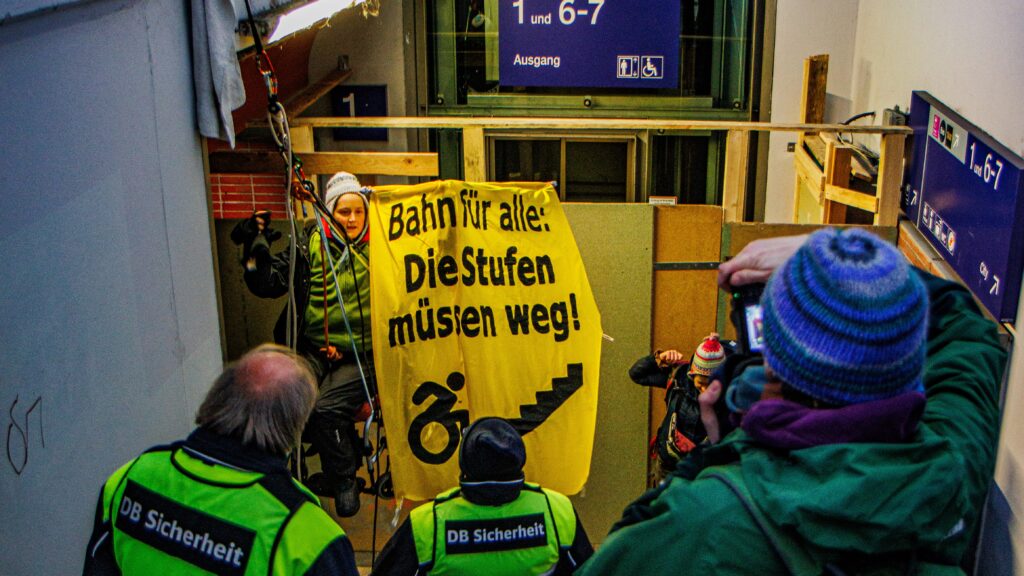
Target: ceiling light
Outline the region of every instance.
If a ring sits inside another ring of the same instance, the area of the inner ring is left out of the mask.
[[[357,4],[365,2],[365,0],[315,0],[281,16],[273,33],[267,41],[267,44],[272,44],[298,31],[309,27],[319,21],[327,19],[336,13]]]

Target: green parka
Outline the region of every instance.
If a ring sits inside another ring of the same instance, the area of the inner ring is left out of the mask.
[[[998,392],[1006,357],[993,324],[979,312],[970,294],[961,286],[921,273],[930,296],[928,355],[925,373],[926,407],[916,434],[908,444],[858,443],[822,445],[785,452],[754,444],[741,429],[702,453],[703,463],[684,462],[673,477],[627,508],[625,517],[582,570],[581,574],[716,574],[771,574],[882,573],[961,574],[958,566],[974,532],[994,468],[999,423]]]

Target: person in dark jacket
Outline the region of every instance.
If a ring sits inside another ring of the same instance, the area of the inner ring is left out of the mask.
[[[708,387],[710,376],[725,359],[725,350],[716,332],[702,340],[688,362],[678,350],[657,350],[654,354],[640,358],[629,370],[629,376],[637,384],[665,389],[666,412],[653,441],[653,451],[657,458],[657,465],[654,474],[655,484],[673,470],[679,458],[688,453],[706,439],[706,433],[701,418],[698,396]]]
[[[670,480],[630,505],[600,549],[580,571],[584,574],[854,574],[859,573],[956,574],[976,528],[985,494],[993,473],[999,421],[998,394],[1006,357],[994,324],[984,317],[965,288],[912,268],[895,248],[863,230],[823,230],[808,236],[754,242],[719,268],[719,282],[725,287],[769,280],[763,296],[765,388],[761,398],[743,414],[739,429],[680,463]],[[700,401],[709,438],[716,439],[713,405],[724,385],[715,379]]]
[[[229,365],[211,388],[196,415],[197,428],[183,441],[152,448],[116,471],[104,484],[98,501],[94,529],[89,542],[83,574],[87,576],[114,575],[195,574],[357,575],[352,547],[343,530],[320,507],[316,497],[292,479],[286,466],[287,454],[293,449],[316,398],[315,381],[307,362],[288,348],[265,344],[244,355],[236,364]]]
[[[265,213],[257,213],[239,224],[233,237],[244,245],[244,280],[252,294],[265,298],[278,298],[289,293],[289,273],[293,271],[292,294],[295,306],[286,305],[274,329],[275,341],[284,345],[288,339],[288,324],[292,324],[296,349],[308,359],[314,368],[319,384],[319,398],[304,435],[319,454],[323,473],[314,490],[334,498],[337,515],[346,517],[355,515],[360,507],[359,486],[356,477],[362,459],[362,447],[354,424],[375,392],[372,360],[370,322],[368,200],[357,179],[349,173],[339,172],[329,180],[324,193],[324,202],[347,239],[336,237],[326,218],[308,225],[297,240],[294,261],[289,248],[272,255],[271,242],[280,235],[270,229]]]
[[[415,509],[388,542],[375,563],[372,574],[379,576],[408,576],[433,573],[457,575],[520,576],[534,574],[569,575],[594,552],[588,537],[569,499],[562,494],[525,481],[522,469],[526,460],[525,446],[518,432],[504,419],[486,416],[466,428],[460,447],[460,486],[442,493],[434,500]]]

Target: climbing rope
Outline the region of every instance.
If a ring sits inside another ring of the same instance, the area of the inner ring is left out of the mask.
[[[373,489],[375,511],[385,483],[385,476],[391,472],[389,456],[387,467],[378,475],[377,463],[386,446],[386,439],[381,437],[382,424],[377,426],[377,449],[372,451],[370,443],[371,428],[378,420],[380,409],[371,393],[364,365],[369,365],[365,353],[356,343],[345,307],[335,264],[329,247],[325,247],[329,240],[328,230],[341,239],[344,247],[340,260],[348,259],[354,284],[358,285],[354,259],[357,253],[351,240],[334,220],[333,215],[316,191],[313,182],[306,176],[301,159],[294,153],[286,110],[280,103],[278,90],[279,86],[276,72],[262,42],[249,0],[245,0],[247,15],[255,46],[255,61],[264,83],[268,97],[267,117],[273,139],[285,163],[286,207],[290,229],[288,291],[288,308],[290,312],[286,326],[286,344],[296,350],[299,320],[294,285],[298,233],[300,229],[291,199],[310,203],[314,209],[314,219],[321,237],[322,260],[325,265],[323,284],[325,307],[325,342],[329,360],[340,359],[341,354],[330,344],[326,305],[327,295],[326,268],[330,269],[339,305],[355,358],[362,386],[370,411],[363,427],[364,451],[370,484]],[[376,512],[373,524],[373,557],[376,552]],[[356,295],[358,310],[363,318],[363,304],[357,288]],[[365,342],[365,322],[361,322],[361,342]],[[331,359],[331,348],[336,357]],[[305,204],[301,205],[305,216]]]

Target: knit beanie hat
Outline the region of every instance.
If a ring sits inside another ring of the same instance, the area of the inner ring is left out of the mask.
[[[524,478],[522,469],[526,460],[525,446],[520,435],[512,425],[504,419],[496,417],[486,417],[476,421],[467,429],[461,443],[459,461],[463,481],[501,481],[520,480]]]
[[[336,203],[339,197],[346,193],[357,193],[361,190],[361,186],[357,178],[349,172],[338,172],[331,177],[326,186],[324,194],[324,203],[329,211],[333,212]]]
[[[721,365],[725,358],[725,351],[719,340],[719,335],[712,332],[709,336],[704,338],[702,342],[696,349],[693,356],[688,373],[689,376],[699,375],[710,376],[717,367]]]
[[[844,405],[889,398],[909,391],[921,391],[927,329],[928,297],[922,282],[897,249],[868,232],[858,229],[844,230],[825,229],[815,232],[771,277],[762,296],[766,362],[782,381],[808,396],[831,404]]]

